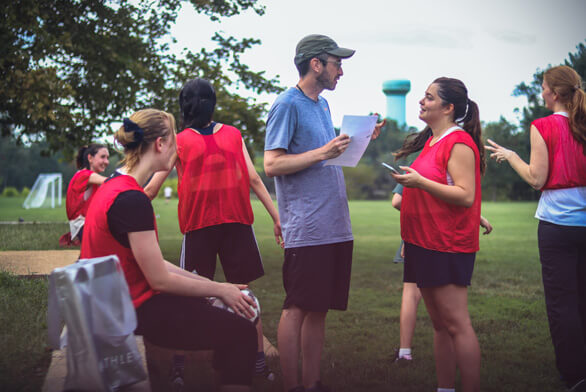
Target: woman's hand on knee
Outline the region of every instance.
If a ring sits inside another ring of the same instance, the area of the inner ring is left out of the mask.
[[[247,285],[226,283],[221,283],[223,287],[221,298],[227,306],[228,305],[236,314],[243,315],[247,318],[251,318],[256,315],[250,307],[256,307],[256,304],[252,298],[241,291],[242,290],[248,287]]]

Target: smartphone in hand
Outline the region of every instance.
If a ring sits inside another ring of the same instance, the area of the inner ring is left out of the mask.
[[[402,174],[397,169],[390,165],[386,163],[382,162],[382,165],[388,169],[395,174],[400,175]]]

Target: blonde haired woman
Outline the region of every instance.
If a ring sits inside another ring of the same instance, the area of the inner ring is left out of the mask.
[[[174,349],[215,349],[214,365],[219,372],[223,391],[248,391],[252,381],[252,373],[257,345],[254,324],[244,318],[210,305],[204,297],[210,296],[219,297],[238,314],[252,317],[252,299],[240,292],[247,286],[214,282],[183,270],[164,260],[158,244],[156,224],[152,206],[142,187],[155,171],[169,170],[176,150],[175,135],[175,122],[172,114],[152,109],[145,109],[137,112],[125,119],[123,125],[115,134],[115,138],[124,148],[125,156],[122,169],[100,187],[89,209],[81,252],[81,258],[91,258],[114,254],[120,259],[137,315],[138,324],[136,332],[154,344]]]
[[[542,96],[547,108],[553,111],[552,115],[535,120],[531,125],[530,132],[531,153],[529,163],[524,162],[514,151],[505,148],[490,140],[485,148],[492,152],[491,157],[500,162],[507,161],[522,178],[534,188],[542,191],[535,217],[539,219],[538,240],[546,305],[551,336],[554,347],[557,368],[570,391],[586,391],[586,192],[586,97],[580,76],[569,66],[558,66],[547,70],[544,75]]]

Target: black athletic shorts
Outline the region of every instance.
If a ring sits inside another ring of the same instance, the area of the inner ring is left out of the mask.
[[[213,280],[216,268],[216,262],[218,254],[227,281],[231,283],[247,284],[263,276],[264,270],[261,257],[252,226],[238,223],[227,223],[207,227],[189,232],[185,234],[182,248],[180,264],[182,268],[191,272],[195,270],[198,274]]]
[[[437,287],[452,284],[463,286],[469,286],[471,282],[476,253],[453,253],[441,252],[427,249],[405,242],[404,273],[404,282],[416,283],[419,288]]]
[[[347,310],[352,260],[353,241],[337,243],[285,249],[285,260],[283,266],[283,282],[286,293],[283,308],[288,308],[292,306],[296,306],[306,311],[325,312],[330,309],[341,310]]]
[[[226,385],[251,385],[257,349],[257,332],[253,323],[240,316],[222,309],[211,306],[206,299],[198,297],[187,297],[168,294],[157,294],[147,300],[136,309],[138,325],[135,334],[144,336],[147,341],[162,347],[179,350],[193,350],[210,349],[214,350],[214,368],[220,372],[221,384]]]

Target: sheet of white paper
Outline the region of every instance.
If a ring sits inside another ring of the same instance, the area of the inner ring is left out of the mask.
[[[362,116],[344,115],[340,132],[340,134],[346,134],[352,138],[346,150],[338,157],[325,161],[325,165],[334,165],[355,167],[364,153],[370,141],[378,117],[376,115]]]

